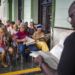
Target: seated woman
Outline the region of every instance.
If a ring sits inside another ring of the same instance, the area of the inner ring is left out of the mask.
[[[45,52],[49,51],[49,49],[44,39],[45,35],[42,29],[42,26],[40,25],[38,26],[37,27],[37,31],[35,32],[34,33],[32,37],[36,42],[37,47],[40,49],[43,49],[41,50]]]
[[[23,23],[21,23],[20,26],[20,28],[16,35],[16,40],[18,44],[18,49],[19,53],[21,53],[25,59],[26,58],[27,58],[28,55],[25,53],[25,49],[28,48],[29,48],[30,51],[36,51],[38,49],[34,46],[36,45],[31,45],[25,46],[27,45],[23,43],[27,41],[26,38],[27,35],[28,37],[28,33],[25,31],[25,27]]]
[[[29,34],[29,35],[31,38],[33,34],[36,30],[36,29],[34,25],[34,22],[30,22],[29,26],[27,30]]]
[[[19,29],[19,27],[22,22],[22,20],[21,19],[17,19],[15,23],[17,25],[17,29]]]
[[[6,45],[5,42],[4,36],[4,32],[2,28],[0,28],[0,51],[1,55],[2,65],[5,67],[7,67],[6,60],[6,56],[5,45]]]
[[[16,24],[14,24],[13,27],[11,37],[12,41],[12,45],[15,49],[17,47],[15,34],[18,32]]]
[[[12,21],[11,20],[10,25],[7,29],[7,30],[12,36],[13,32],[13,26],[15,23],[16,22]]]
[[[6,54],[7,50],[6,41],[5,33],[1,27],[0,29],[0,50],[2,63],[3,66],[5,67],[9,66],[6,64]],[[11,56],[13,55],[13,49],[11,48],[9,48],[8,51]],[[12,58],[11,59],[12,61]]]
[[[14,55],[17,51],[16,47],[17,47],[15,40],[13,40],[13,36],[17,33],[17,29],[16,24],[13,23],[15,22],[11,22],[10,25],[10,27],[9,32],[7,28],[7,35],[9,50],[8,48],[10,59],[10,64],[9,62],[10,66],[13,62],[13,59]]]

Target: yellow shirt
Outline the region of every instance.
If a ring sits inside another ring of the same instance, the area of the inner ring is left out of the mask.
[[[36,31],[33,35],[33,37],[32,35],[33,39],[38,40],[42,38],[44,38],[45,35],[44,32],[39,33]]]

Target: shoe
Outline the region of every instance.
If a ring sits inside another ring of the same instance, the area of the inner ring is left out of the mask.
[[[4,67],[8,67],[8,65],[4,63],[2,63],[3,68]]]

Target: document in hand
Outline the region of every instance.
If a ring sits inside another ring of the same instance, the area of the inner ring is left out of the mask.
[[[24,44],[28,45],[36,43],[35,42],[35,40],[27,36],[26,37],[26,42],[25,40]]]
[[[57,69],[58,64],[60,59],[63,48],[60,44],[58,44],[52,48],[53,49],[49,51],[51,52],[45,52],[41,51],[33,52],[30,54],[30,56],[35,57],[35,58],[40,55],[44,58],[45,61],[51,68],[56,69]]]

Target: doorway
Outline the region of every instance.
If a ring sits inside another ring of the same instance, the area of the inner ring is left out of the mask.
[[[44,29],[47,33],[50,32],[50,20],[52,19],[50,19],[52,12],[51,7],[52,9],[51,4],[51,0],[39,0],[38,3],[38,7],[39,5],[38,10],[39,10],[38,13],[38,22],[44,25]]]

